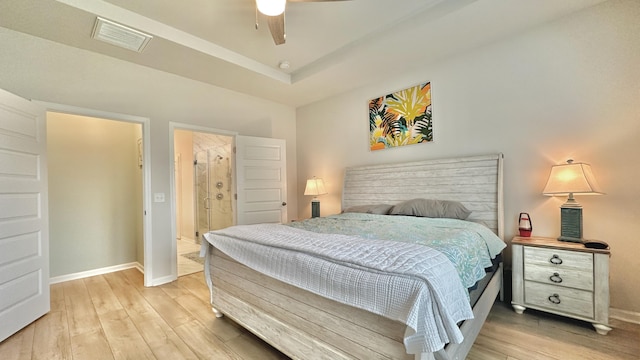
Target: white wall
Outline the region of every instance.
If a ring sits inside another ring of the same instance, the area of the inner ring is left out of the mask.
[[[154,284],[170,280],[172,276],[172,244],[171,227],[173,222],[169,200],[172,174],[169,168],[174,156],[170,152],[169,122],[173,121],[193,125],[236,132],[242,135],[279,138],[287,141],[287,173],[288,193],[296,194],[296,133],[295,110],[291,107],[245,95],[105,56],[81,50],[13,31],[0,27],[0,42],[2,46],[0,53],[0,87],[25,98],[95,110],[133,115],[150,119],[151,193],[165,193],[166,202],[153,204],[148,212],[152,222],[151,230],[153,262],[145,258],[145,271],[152,274]],[[288,206],[292,214],[298,213],[296,200],[293,196]]]
[[[106,267],[120,265],[138,261],[138,251],[142,242],[141,191],[142,178],[137,162],[137,139],[141,126],[137,124],[56,113],[47,113],[47,123],[50,223],[50,275],[56,277]]]
[[[313,175],[324,178],[329,194],[321,197],[323,215],[339,212],[343,170],[348,166],[502,152],[505,156],[505,228],[507,241],[516,234],[518,212],[530,212],[536,236],[559,236],[559,207],[565,199],[545,197],[541,193],[551,166],[570,158],[591,164],[596,176],[606,195],[578,197],[584,208],[584,237],[605,240],[611,245],[611,306],[640,313],[640,288],[636,286],[640,265],[640,202],[640,168],[637,164],[640,151],[640,1],[611,1],[538,28],[433,64],[420,64],[400,77],[372,81],[372,85],[297,109],[299,217],[309,217],[311,198],[303,196],[304,180]],[[432,81],[434,142],[372,152],[368,150],[368,100],[424,81]]]

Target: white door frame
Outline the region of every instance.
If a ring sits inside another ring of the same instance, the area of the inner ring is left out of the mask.
[[[144,255],[144,286],[153,286],[153,279],[152,237],[151,190],[151,161],[150,138],[150,120],[149,118],[132,115],[102,111],[66,105],[34,100],[33,102],[40,104],[48,111],[112,120],[141,124],[142,128],[143,148],[143,229]]]
[[[186,130],[196,132],[209,133],[218,135],[229,136],[233,138],[233,142],[232,146],[235,146],[235,137],[239,134],[236,132],[230,131],[177,122],[169,122],[169,143],[170,149],[169,153],[170,161],[170,167],[169,171],[172,176],[170,176],[170,190],[171,220],[171,236],[172,242],[171,247],[172,251],[171,260],[171,281],[176,280],[177,278],[177,243],[176,239],[177,235],[176,222],[176,204],[175,200],[176,196],[175,191],[175,164],[174,157],[175,153],[174,142],[174,134],[175,130]],[[232,187],[235,192],[235,166],[232,161]]]

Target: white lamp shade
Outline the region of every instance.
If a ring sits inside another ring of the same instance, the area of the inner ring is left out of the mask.
[[[286,0],[256,0],[256,4],[259,11],[263,14],[269,16],[278,16],[282,14],[285,10]]]
[[[547,183],[543,191],[544,195],[554,196],[555,195],[582,194],[602,194],[602,193],[589,164],[581,163],[574,163],[570,159],[567,164],[556,165],[552,167]]]
[[[320,178],[315,178],[315,177],[312,179],[308,179],[307,181],[305,190],[304,195],[310,195],[314,196],[327,194],[327,192],[325,188],[323,180]]]

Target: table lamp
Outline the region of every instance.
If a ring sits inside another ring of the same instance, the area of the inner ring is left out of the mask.
[[[567,202],[561,206],[561,236],[557,239],[561,241],[578,242],[582,242],[582,206],[574,199],[574,195],[598,194],[602,194],[589,164],[581,163],[574,163],[572,159],[568,159],[566,164],[554,165],[551,170],[547,183],[543,191],[543,195],[554,196],[558,196],[563,195],[568,196]]]
[[[312,209],[312,218],[319,217],[320,215],[320,203],[316,196],[321,195],[327,194],[324,184],[323,180],[314,176],[312,179],[308,179],[306,185],[304,195],[309,195],[314,196],[311,203]]]

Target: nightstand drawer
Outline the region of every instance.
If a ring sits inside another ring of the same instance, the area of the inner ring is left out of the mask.
[[[554,269],[582,271],[592,273],[593,271],[593,255],[590,253],[585,253],[563,250],[532,247],[524,247],[524,264],[525,268],[530,265],[547,266]]]
[[[524,298],[525,304],[528,304],[541,307],[558,312],[572,314],[588,318],[594,318],[593,294],[592,292],[550,285],[529,281],[525,281],[524,288]]]
[[[552,266],[532,264],[527,264],[524,269],[524,279],[548,284],[585,290],[589,291],[593,291],[593,272],[573,269],[559,268]]]

